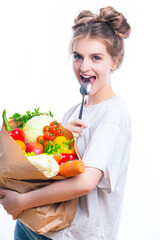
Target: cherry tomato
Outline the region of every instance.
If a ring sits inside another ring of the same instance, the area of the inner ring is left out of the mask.
[[[52,133],[47,131],[47,132],[44,133],[44,139],[49,140],[51,140],[53,137]]]
[[[63,131],[61,129],[57,129],[57,134],[58,136],[62,136],[63,135]]]
[[[44,149],[46,145],[49,141],[45,141],[44,144]],[[52,140],[50,143],[50,146],[54,145],[53,144]]]
[[[60,125],[57,121],[54,121],[50,123],[50,126],[54,126],[58,128]]]
[[[49,130],[49,132],[53,133],[55,136],[57,133],[57,127],[54,125],[52,125]]]
[[[43,131],[44,133],[49,131],[50,126],[49,125],[45,125],[47,126],[44,126]]]
[[[44,136],[41,135],[37,137],[37,142],[43,144],[44,144]]]

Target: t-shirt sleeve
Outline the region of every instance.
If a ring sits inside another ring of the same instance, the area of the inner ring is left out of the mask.
[[[68,121],[72,115],[76,110],[79,105],[78,103],[77,105],[76,105],[68,110],[63,116],[61,120],[61,123],[63,127]]]
[[[102,188],[108,192],[112,192],[115,188],[119,170],[121,164],[122,154],[124,146],[124,142],[123,138],[124,138],[121,132],[121,130],[117,124],[107,123],[103,124],[102,124],[95,128],[93,132],[90,140],[86,150],[84,154],[83,159],[85,166],[93,167],[99,169],[103,172],[103,175],[101,179],[98,184],[98,187]]]

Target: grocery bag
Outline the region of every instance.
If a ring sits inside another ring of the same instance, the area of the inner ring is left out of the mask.
[[[0,134],[0,188],[8,189],[16,191],[20,193],[24,193],[47,185],[55,181],[62,181],[66,179],[61,176],[56,176],[49,179],[39,171],[32,165],[11,136],[7,132],[3,124]],[[18,217],[21,222],[23,223],[33,231],[40,234],[44,234],[50,231],[56,231],[64,229],[70,227],[71,224],[75,216],[78,204],[78,198],[71,200],[28,209],[20,213]],[[60,127],[63,132],[65,137],[69,140],[73,138],[73,134],[68,130],[61,125]],[[11,120],[9,125],[13,128],[17,127],[17,123],[13,120]],[[78,157],[80,160],[80,155],[77,147],[75,143],[74,144],[75,150]],[[4,196],[0,195],[0,199]]]

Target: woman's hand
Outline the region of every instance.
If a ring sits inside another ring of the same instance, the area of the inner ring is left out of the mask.
[[[20,202],[20,198],[21,194],[17,193],[18,192],[2,189],[0,187],[0,194],[4,195],[5,196],[1,199],[0,200],[0,205],[1,203],[4,209],[5,209],[8,214],[12,215],[13,220],[16,220],[21,211],[23,210]]]
[[[87,126],[82,120],[78,119],[72,121],[67,123],[64,127],[72,132],[73,135],[75,139],[77,139],[81,133],[82,131],[82,127],[85,128],[87,128]]]

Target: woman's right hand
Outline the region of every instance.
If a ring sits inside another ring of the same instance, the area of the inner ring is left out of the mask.
[[[83,121],[79,119],[76,119],[72,121],[67,123],[64,127],[72,132],[73,135],[75,139],[77,139],[81,133],[82,131],[82,127],[85,128],[87,128],[87,126]]]

